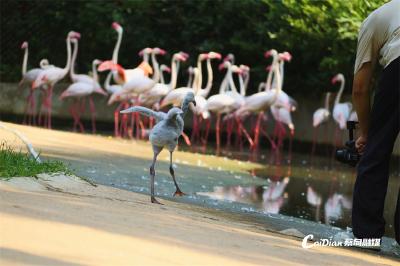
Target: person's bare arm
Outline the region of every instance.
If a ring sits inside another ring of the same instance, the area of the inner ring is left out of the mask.
[[[359,150],[362,151],[366,142],[369,127],[370,111],[370,90],[369,90],[371,82],[373,72],[373,68],[371,62],[368,62],[363,64],[359,71],[354,75],[352,96],[352,100],[358,117],[360,129],[360,138],[357,140],[356,145]]]

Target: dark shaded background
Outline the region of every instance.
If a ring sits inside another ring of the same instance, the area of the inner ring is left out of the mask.
[[[36,67],[42,58],[48,58],[53,65],[64,66],[66,59],[65,37],[69,30],[79,31],[82,35],[76,69],[79,74],[89,72],[92,59],[110,59],[117,35],[111,27],[113,20],[118,22],[125,28],[120,52],[119,61],[123,66],[131,68],[139,63],[138,51],[147,46],[152,47],[156,46],[166,49],[170,54],[160,62],[168,63],[172,52],[183,50],[191,55],[189,62],[184,65],[184,69],[190,65],[194,65],[198,53],[212,50],[225,54],[232,51],[236,56],[236,63],[251,65],[250,93],[256,90],[258,83],[265,79],[265,68],[270,62],[263,57],[263,52],[273,47],[279,51],[287,50],[293,54],[293,60],[286,65],[284,90],[294,95],[307,93],[311,96],[317,96],[328,90],[338,90],[330,84],[331,77],[338,72],[343,72],[348,79],[352,77],[354,57],[357,40],[357,33],[361,22],[370,12],[385,1],[352,0],[348,1],[327,0],[323,1],[291,0],[277,1],[270,0],[258,1],[251,0],[181,1],[169,1],[165,0],[153,1],[140,0],[78,1],[68,0],[52,1],[44,0],[26,1],[2,0],[0,4],[1,10],[1,36],[0,81],[17,82],[20,78],[23,53],[19,47],[24,40],[29,41],[29,55],[28,68]],[[186,84],[187,77],[181,77],[179,81],[181,85]],[[217,76],[217,83],[221,77]],[[350,93],[349,86],[346,93]]]

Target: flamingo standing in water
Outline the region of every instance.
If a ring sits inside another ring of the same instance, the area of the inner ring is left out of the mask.
[[[40,68],[34,68],[27,71],[28,51],[28,42],[24,41],[20,48],[24,50],[24,54],[22,68],[22,78],[19,83],[19,87],[26,86],[24,85],[29,85],[29,96],[28,94],[23,123],[25,124],[28,116],[28,124],[30,125],[36,123],[35,118],[36,103],[35,102],[34,90],[31,88],[32,84],[43,70],[48,67],[49,63],[48,63],[47,59],[42,59],[40,62]]]
[[[66,64],[64,68],[56,67],[50,67],[43,70],[32,84],[32,89],[37,88],[45,84],[49,87],[46,91],[46,94],[42,103],[42,107],[45,107],[47,110],[47,115],[45,118],[44,124],[47,128],[51,128],[51,121],[52,99],[52,94],[53,88],[56,83],[62,79],[67,75],[71,65],[71,39],[80,39],[80,34],[74,31],[70,31],[67,36],[66,40],[67,52],[67,60]],[[40,124],[41,115],[39,112],[39,122]]]
[[[80,120],[81,114],[85,109],[85,101],[80,105],[81,98],[89,96],[89,100],[90,108],[92,119],[92,132],[96,134],[95,117],[95,106],[91,94],[94,93],[98,93],[104,95],[108,94],[102,90],[97,81],[98,77],[96,69],[96,66],[102,62],[96,59],[93,62],[93,70],[94,68],[93,77],[93,82],[86,82],[82,81],[76,82],[70,85],[60,96],[60,101],[68,97],[73,97],[77,98],[75,106],[71,106],[70,111],[73,117],[74,121],[73,130],[76,131],[76,127],[79,126],[82,133],[84,131],[84,127]]]
[[[116,83],[122,86],[122,90],[116,90],[111,96],[108,102],[109,105],[117,101],[121,102],[114,112],[115,137],[121,136],[121,133],[119,129],[119,112],[122,108],[126,108],[130,105],[127,101],[132,99],[140,93],[151,88],[155,83],[152,79],[148,78],[148,75],[154,73],[151,67],[148,63],[148,56],[151,52],[151,48],[141,51],[145,59],[137,68],[129,70],[125,69],[117,63],[118,59],[118,53],[123,31],[121,26],[118,23],[114,22],[112,27],[118,31],[118,39],[113,54],[112,60],[105,61],[99,65],[98,70],[101,72],[107,70],[111,70]],[[127,115],[125,115],[121,124],[121,127],[125,129],[125,133],[129,134],[127,126]]]
[[[349,119],[351,110],[352,110],[352,105],[350,102],[346,102],[340,103],[340,101],[343,91],[345,87],[345,79],[343,74],[340,73],[338,74],[332,78],[332,84],[334,84],[338,82],[340,82],[340,88],[338,93],[335,99],[333,111],[333,117],[335,121],[339,126],[340,129],[342,130],[346,129],[346,123]],[[338,130],[336,127],[335,132],[334,141],[336,147],[337,144],[337,140]]]
[[[254,149],[257,150],[259,143],[259,138],[261,122],[262,117],[264,112],[274,104],[277,100],[282,89],[281,85],[281,81],[279,65],[279,57],[277,51],[273,49],[266,52],[266,57],[273,56],[272,70],[277,80],[276,85],[277,83],[276,89],[268,90],[256,93],[245,98],[244,104],[236,111],[236,116],[242,116],[249,113],[254,113],[258,114],[258,116],[254,134]],[[272,146],[275,150],[275,145],[273,141],[266,135]]]
[[[93,77],[89,75],[83,74],[76,74],[75,71],[75,65],[78,52],[79,44],[79,43],[78,39],[72,39],[71,42],[73,45],[73,50],[71,62],[70,75],[72,82],[80,82],[91,83],[95,82],[97,83],[99,87],[97,75],[97,69],[96,71],[97,64],[102,63],[98,60],[93,60],[92,65],[92,69]],[[96,75],[96,77],[93,76]]]
[[[289,160],[291,156],[291,146],[292,140],[294,133],[295,127],[292,121],[291,112],[295,111],[297,107],[296,101],[292,98],[285,92],[282,89],[276,101],[271,107],[271,113],[274,118],[276,122],[274,131],[275,139],[277,139],[277,148],[283,145],[283,139],[286,134],[286,131],[282,124],[286,124],[290,131]],[[281,75],[281,81],[280,86],[284,87],[283,86],[284,80],[284,61],[290,62],[292,57],[289,52],[284,52],[279,54],[279,67]],[[276,89],[275,88],[276,79],[275,76],[272,85],[272,90]],[[267,83],[268,87],[271,83]]]
[[[325,123],[329,120],[330,114],[329,107],[329,103],[331,94],[329,91],[326,95],[325,99],[325,103],[324,107],[320,108],[319,108],[314,112],[313,117],[313,131],[314,131],[313,135],[313,139],[311,156],[313,156],[313,155],[315,151],[316,142],[317,140],[318,130],[321,124]]]
[[[227,114],[231,113],[239,108],[243,103],[243,98],[238,92],[234,83],[232,75],[233,69],[232,65],[229,59],[220,64],[220,70],[226,67],[227,71],[226,77],[231,91],[223,91],[219,94],[213,95],[207,99],[207,103],[206,107],[208,111],[217,115],[216,128],[216,137],[217,151],[221,150],[220,149],[220,141],[221,121],[221,117],[223,114]],[[236,67],[235,71],[238,73],[242,72],[240,68]],[[241,123],[238,123],[238,125],[244,132],[244,129]],[[247,136],[249,141],[252,146],[252,141],[247,134]],[[226,90],[226,87],[222,89]]]
[[[191,140],[195,141],[196,136],[202,140],[204,146],[206,145],[208,136],[208,131],[210,124],[210,119],[209,121],[210,114],[206,108],[207,100],[206,100],[212,88],[213,84],[213,70],[211,64],[211,60],[216,59],[221,60],[221,54],[211,51],[206,55],[207,69],[207,81],[206,86],[203,90],[202,85],[202,60],[198,60],[197,66],[199,73],[199,77],[197,81],[197,85],[193,84],[193,87],[196,86],[196,90],[195,99],[197,104],[193,111],[194,113]],[[203,140],[200,133],[201,125],[203,121],[207,121],[206,128],[206,132]]]

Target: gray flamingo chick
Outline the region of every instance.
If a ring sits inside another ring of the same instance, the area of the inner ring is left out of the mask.
[[[151,130],[149,138],[153,149],[153,160],[150,167],[151,185],[151,202],[154,203],[160,204],[155,198],[154,190],[155,168],[157,157],[164,147],[168,149],[170,153],[170,165],[169,169],[175,185],[177,189],[173,196],[181,196],[185,195],[180,189],[176,181],[174,171],[172,164],[172,154],[178,144],[178,140],[182,133],[184,128],[184,118],[189,108],[189,104],[192,103],[196,105],[194,94],[190,92],[185,95],[181,108],[173,107],[167,113],[154,111],[150,109],[140,106],[135,106],[121,111],[121,113],[125,113],[138,112],[143,115],[155,118],[156,122],[155,126]]]

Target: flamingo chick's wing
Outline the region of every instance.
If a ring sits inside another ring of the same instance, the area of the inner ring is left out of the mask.
[[[136,106],[120,111],[120,113],[127,113],[138,112],[143,115],[150,117],[154,117],[156,120],[156,122],[158,122],[162,120],[167,119],[167,114],[163,112],[157,112],[145,107],[139,106]]]

